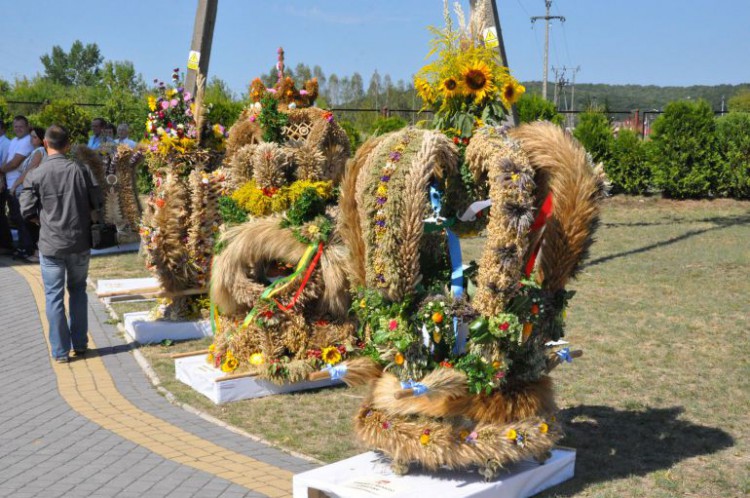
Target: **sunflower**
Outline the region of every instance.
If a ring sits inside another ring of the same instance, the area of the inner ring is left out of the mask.
[[[514,80],[510,80],[503,86],[502,93],[502,99],[507,106],[513,105],[522,96],[525,91],[525,87],[516,81]]]
[[[223,372],[230,373],[234,371],[238,368],[239,364],[238,360],[232,356],[228,354],[226,359],[221,366],[221,369]]]
[[[254,366],[258,366],[264,363],[264,358],[262,353],[253,353],[249,358],[249,363]]]
[[[334,365],[340,362],[342,358],[340,351],[335,347],[331,346],[323,349],[321,353],[321,358],[325,363],[330,365]]]
[[[458,81],[453,77],[447,77],[442,81],[441,86],[442,91],[445,98],[450,98],[460,94],[461,92]]]
[[[417,77],[415,80],[415,87],[417,91],[418,96],[426,103],[433,103],[435,99],[435,96],[432,88],[428,82],[425,79]]]
[[[476,102],[480,102],[495,90],[492,77],[492,73],[487,64],[481,61],[471,61],[461,68],[461,77],[464,88],[467,94],[474,97]]]

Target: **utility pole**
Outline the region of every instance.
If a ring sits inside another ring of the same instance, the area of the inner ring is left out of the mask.
[[[564,88],[569,82],[565,77],[566,68],[557,68],[553,66],[553,71],[555,74],[555,79],[554,96],[553,101],[556,109],[560,109],[560,98],[563,94]],[[568,110],[566,105],[566,110]]]
[[[564,67],[564,69],[572,71],[573,74],[572,79],[571,104],[570,110],[575,111],[575,87],[576,75],[580,70],[580,65],[574,68],[568,68]],[[573,129],[575,114],[569,114],[568,127]]]
[[[212,42],[213,34],[217,11],[218,0],[198,0],[193,34],[185,82],[185,89],[195,95],[197,83],[198,72],[207,78]]]
[[[506,67],[510,68],[504,44],[504,42],[496,0],[470,0],[470,8],[472,13],[476,10],[477,3],[485,1],[491,5],[492,9],[494,26],[497,43],[498,54],[501,64]],[[520,122],[516,106],[514,103],[509,110],[508,123],[511,126],[515,126],[521,123]],[[485,30],[493,26],[484,26]]]
[[[545,43],[543,77],[543,87],[542,96],[546,101],[547,98],[548,61],[549,45],[549,34],[550,20],[559,20],[564,23],[566,19],[564,16],[551,16],[550,11],[552,3],[552,0],[545,0],[546,10],[546,16],[535,16],[531,17],[532,26],[537,20],[545,20]]]

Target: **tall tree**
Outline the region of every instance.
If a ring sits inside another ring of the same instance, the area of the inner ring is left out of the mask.
[[[358,100],[364,97],[364,84],[362,76],[356,71],[351,77],[350,84],[351,100]]]
[[[382,90],[382,80],[376,68],[373,74],[370,79],[367,92],[367,96],[372,99],[376,108],[380,106],[379,96]]]
[[[312,78],[312,72],[310,68],[306,64],[302,63],[298,63],[295,67],[294,71],[295,75],[295,83],[298,88],[303,88],[304,83]]]
[[[390,74],[386,74],[383,79],[383,90],[385,94],[385,106],[390,108],[391,102],[391,94],[393,87],[393,83]]]
[[[96,43],[83,45],[80,40],[76,40],[67,53],[58,45],[53,46],[51,54],[44,54],[40,59],[45,69],[45,77],[56,83],[67,86],[92,86],[101,82],[100,68],[103,58]]]
[[[107,88],[111,92],[118,88],[134,94],[139,94],[145,91],[145,84],[141,75],[137,73],[132,62],[128,61],[106,61],[101,72],[102,82]]]
[[[333,72],[328,79],[327,88],[327,93],[329,102],[333,105],[338,105],[340,101],[339,100],[340,84],[338,76]]]
[[[322,96],[326,93],[327,87],[326,85],[327,81],[326,77],[322,69],[319,65],[315,65],[313,69],[313,76],[318,79],[319,88],[319,92]]]

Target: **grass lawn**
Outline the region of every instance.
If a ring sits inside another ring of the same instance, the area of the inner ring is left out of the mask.
[[[583,358],[554,370],[562,419],[567,425],[567,435],[561,444],[577,448],[576,477],[542,496],[627,497],[738,497],[750,494],[750,438],[748,434],[750,399],[750,310],[750,203],[723,200],[674,202],[651,198],[617,198],[606,201],[599,236],[584,272],[568,287],[577,291],[568,311],[567,340],[586,353]],[[179,399],[282,446],[330,462],[364,451],[353,437],[351,419],[364,390],[340,388],[238,402],[218,407],[175,380],[171,352],[205,349],[207,340],[142,348],[165,385]],[[127,255],[114,264],[110,276],[139,276],[135,256]],[[477,256],[481,239],[468,243],[467,252]]]

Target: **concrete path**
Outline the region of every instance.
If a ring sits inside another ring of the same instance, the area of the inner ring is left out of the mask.
[[[105,324],[108,314],[92,294],[89,298],[90,353],[65,365],[51,362],[49,357],[43,291],[38,265],[14,265],[8,258],[0,258],[0,379],[0,497],[191,497],[291,496],[291,475],[313,468],[314,464],[228,431],[170,404],[155,391],[113,326]]]

